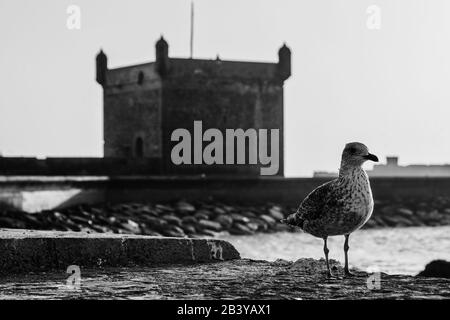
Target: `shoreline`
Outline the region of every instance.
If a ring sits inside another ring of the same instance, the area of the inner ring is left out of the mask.
[[[35,213],[13,210],[6,210],[0,211],[0,228],[66,231],[81,231],[91,233],[105,233],[147,235],[154,236],[195,238],[210,237],[218,237],[226,235],[249,235],[263,233],[273,233],[281,231],[290,232],[298,231],[298,229],[278,222],[297,208],[273,203],[267,203],[263,205],[243,205],[229,204],[216,201],[197,201],[189,202],[182,200],[157,203],[129,203],[94,205],[80,205],[59,210],[47,210]],[[439,226],[450,225],[450,198],[438,198],[427,201],[416,202],[412,201],[376,201],[374,213],[369,221],[361,229],[402,227]]]

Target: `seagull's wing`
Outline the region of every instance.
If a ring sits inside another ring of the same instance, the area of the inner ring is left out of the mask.
[[[335,185],[337,180],[332,180],[318,187],[311,192],[303,201],[298,208],[297,213],[299,218],[305,221],[311,221],[321,219],[323,215],[327,213],[331,207],[333,207],[335,201],[333,199],[337,198]]]

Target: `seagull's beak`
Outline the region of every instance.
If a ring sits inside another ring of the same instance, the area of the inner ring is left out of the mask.
[[[376,162],[380,161],[379,160],[377,156],[369,153],[368,155],[364,156],[365,159],[370,160]]]

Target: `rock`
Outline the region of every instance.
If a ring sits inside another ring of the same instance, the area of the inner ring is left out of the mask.
[[[157,232],[153,231],[149,231],[149,232],[145,234],[145,235],[157,237],[162,237],[163,235]]]
[[[268,228],[268,224],[264,220],[258,219],[251,219],[252,223],[254,223],[258,225],[258,230],[263,232],[267,230]]]
[[[419,210],[416,212],[416,216],[418,216],[423,222],[426,218],[427,220],[428,213],[424,210]]]
[[[221,224],[224,228],[228,228],[232,225],[233,221],[233,220],[230,216],[226,215],[218,215],[214,220]]]
[[[170,226],[169,224],[168,229],[176,232],[180,234],[184,234],[184,230],[181,228],[177,226],[171,225]]]
[[[110,223],[109,218],[104,216],[99,216],[99,215],[94,217],[96,222],[106,225],[109,225]]]
[[[377,225],[376,221],[374,219],[370,219],[364,224],[363,228],[369,229],[371,228],[375,228]]]
[[[161,218],[168,222],[168,223],[173,225],[180,226],[182,225],[182,220],[179,218],[173,215],[165,215],[161,217]]]
[[[23,229],[22,225],[26,225],[22,222],[8,217],[0,217],[0,227],[7,228],[21,228]]]
[[[161,212],[162,212],[162,210],[154,209],[148,206],[144,206],[139,210],[139,214],[143,214],[147,215],[156,216]]]
[[[414,215],[414,216],[408,218],[412,221],[412,222],[414,226],[426,226],[426,224],[418,217]]]
[[[194,206],[193,205],[189,203],[184,201],[181,201],[176,204],[176,209],[181,212],[187,213],[191,213],[195,211],[196,210]]]
[[[247,227],[247,226],[240,223],[234,223],[233,226],[230,231],[231,234],[235,234],[250,235],[254,233],[251,229]]]
[[[254,222],[248,222],[250,223],[246,224],[247,228],[251,230],[252,232],[256,232],[259,228],[259,224]]]
[[[233,206],[227,205],[225,205],[221,208],[227,212],[232,212],[236,210]]]
[[[240,215],[244,215],[243,216],[251,219],[252,218],[256,218],[257,216],[254,212],[250,211],[244,211],[240,213],[242,214]]]
[[[199,220],[198,223],[202,228],[211,229],[217,231],[221,231],[222,229],[222,225],[219,223],[214,221],[206,220]]]
[[[197,224],[197,219],[195,217],[191,216],[186,216],[182,218],[181,219],[183,224],[187,223],[190,224],[195,224],[193,225]]]
[[[275,230],[279,232],[286,232],[291,230],[291,227],[285,224],[280,223],[276,223],[274,227]]]
[[[397,226],[402,226],[406,227],[415,226],[416,224],[410,218],[412,217],[408,217],[408,218],[400,216],[401,217],[397,217]]]
[[[426,225],[431,226],[436,226],[440,225],[445,216],[440,214],[438,210],[435,209],[429,212],[421,211],[420,214],[421,219]]]
[[[245,224],[251,221],[250,220],[250,219],[240,214],[236,213],[232,213],[231,216],[232,217],[234,221],[239,222]]]
[[[216,216],[216,214],[212,211],[208,209],[204,208],[200,209],[196,211],[196,215],[199,214],[204,215],[208,217]]]
[[[272,262],[272,264],[276,266],[289,266],[293,264],[293,262],[291,261],[286,260],[282,259],[278,259]]]
[[[103,226],[98,225],[94,224],[90,226],[92,227],[91,228],[97,232],[101,233],[105,233],[109,231],[109,229]],[[138,232],[140,235],[141,231],[139,227],[139,232]],[[68,228],[63,229],[66,230],[68,230]]]
[[[450,279],[450,263],[449,261],[441,260],[433,260],[425,266],[425,269],[416,276],[423,277],[446,278]]]
[[[394,205],[387,205],[383,207],[382,207],[379,209],[378,209],[381,213],[383,217],[383,218],[387,216],[390,217],[390,216],[394,216],[396,213],[397,207]]]
[[[79,216],[72,216],[72,220],[77,223],[83,225],[90,225],[92,224],[92,220],[89,219],[85,217]]]
[[[139,224],[134,221],[129,219],[126,223],[122,223],[121,226],[126,230],[132,233],[139,234],[141,231],[139,225]]]
[[[29,227],[27,228],[38,228],[38,230],[41,223],[36,214],[23,214],[23,218],[26,223]],[[65,220],[67,223],[67,218]]]
[[[405,208],[399,208],[398,207],[397,212],[402,215],[410,216],[414,215],[414,212],[412,210]]]
[[[370,220],[373,220],[379,228],[380,227],[386,227],[387,225],[383,220],[381,216],[379,215],[373,215]]]
[[[162,211],[172,212],[175,210],[171,207],[166,205],[158,204],[157,204],[156,203],[155,208],[158,209]]]
[[[66,218],[65,223],[68,228],[73,231],[81,231],[81,228],[74,222],[70,219],[68,218]]]
[[[215,207],[213,210],[215,214],[220,215],[228,214],[226,213],[228,212],[224,209],[219,207]]]
[[[181,227],[186,234],[191,235],[197,233],[197,230],[194,225],[188,224],[183,224]]]
[[[172,237],[186,237],[186,235],[183,230],[182,228],[173,225],[169,225],[163,230],[159,230],[160,233],[165,236]]]
[[[108,218],[109,224],[112,225],[118,225],[118,221],[116,217],[111,216],[111,217]]]
[[[164,230],[166,231],[162,231],[162,233],[164,236],[171,237],[185,237],[187,236],[183,233],[185,232],[181,233],[180,233],[176,231],[172,230]]]
[[[272,225],[276,223],[276,221],[273,217],[266,215],[262,214],[264,215],[259,216],[259,218],[263,220],[270,225]]]
[[[153,230],[142,224],[143,225],[140,225],[141,234],[144,235],[156,236],[154,235],[157,234],[157,232]]]
[[[157,218],[149,216],[147,216],[144,222],[147,225],[152,229],[155,229],[156,231],[160,231],[166,228],[168,224],[168,222],[164,220]]]
[[[395,216],[384,216],[379,218],[383,219],[380,221],[383,221],[384,225],[391,227],[395,227],[396,226],[398,222]]]
[[[277,206],[274,206],[268,210],[270,215],[271,216],[276,220],[280,220],[284,218],[284,216],[282,212],[281,213],[281,208]]]
[[[309,274],[314,274],[325,273],[327,272],[326,263],[324,258],[317,260],[310,258],[300,258],[293,263],[289,268],[295,270],[300,270]],[[335,272],[339,270],[341,273],[343,268],[339,262],[333,259],[329,259],[330,268]]]
[[[209,214],[205,214],[204,212],[200,212],[198,213],[197,213],[194,215],[196,219],[201,220],[209,220]]]

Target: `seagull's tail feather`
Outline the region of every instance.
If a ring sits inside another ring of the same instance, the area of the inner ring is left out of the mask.
[[[289,215],[284,219],[281,219],[280,222],[289,225],[299,227],[303,229],[304,219],[301,218],[299,213],[298,211]]]

